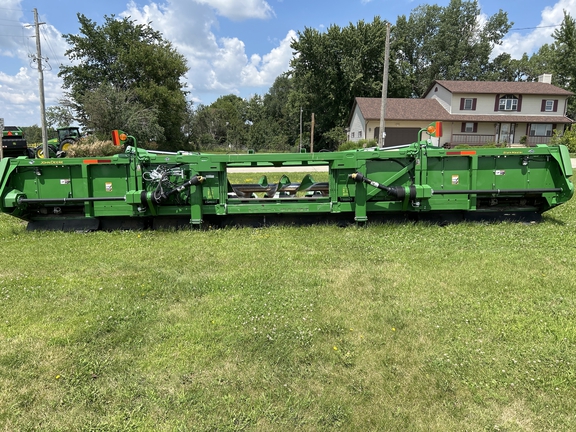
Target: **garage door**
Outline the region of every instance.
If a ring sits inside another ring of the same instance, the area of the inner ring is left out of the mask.
[[[385,147],[395,146],[405,144],[409,144],[417,141],[418,137],[419,128],[386,128]]]

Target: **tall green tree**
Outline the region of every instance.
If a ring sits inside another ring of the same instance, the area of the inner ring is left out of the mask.
[[[397,55],[396,59],[404,75],[409,79],[411,96],[420,98],[434,79],[459,80],[485,80],[491,78],[485,73],[490,71],[490,56],[496,44],[501,44],[502,39],[513,25],[508,20],[507,13],[502,10],[486,19],[482,18],[480,8],[477,1],[451,0],[447,6],[427,5],[420,5],[412,11],[409,17],[399,16],[393,36],[393,47]]]
[[[162,133],[156,137],[164,147],[177,146],[183,141],[182,126],[185,120],[186,112],[185,92],[182,78],[188,70],[185,59],[162,35],[148,24],[138,24],[128,18],[118,19],[113,15],[104,17],[104,24],[99,25],[82,14],[78,14],[80,29],[78,34],[68,34],[63,36],[70,46],[66,53],[73,65],[62,65],[59,74],[63,79],[63,85],[66,90],[67,103],[75,112],[77,121],[86,125],[91,122],[97,128],[102,127],[94,119],[90,120],[90,113],[86,106],[86,101],[90,98],[90,94],[105,86],[110,86],[117,91],[129,91],[136,101],[150,113],[154,111]],[[139,131],[129,131],[137,136]]]
[[[553,79],[555,84],[576,94],[576,20],[568,13],[564,10],[564,18],[560,28],[556,29],[553,34],[554,41],[552,50],[553,66]],[[569,100],[568,114],[571,118],[575,118],[576,114],[576,103],[574,96]]]
[[[383,67],[386,42],[386,23],[376,16],[371,23],[360,21],[343,28],[332,24],[325,33],[309,27],[298,33],[298,40],[293,41],[292,46],[296,54],[291,63],[291,72],[294,83],[289,102],[292,113],[303,107],[306,119],[315,114],[315,130],[320,140],[318,144],[322,146],[322,134],[331,130],[335,127],[345,125],[355,97],[381,97]],[[391,62],[388,95],[393,97],[403,96],[406,92],[405,82],[394,62]]]
[[[293,79],[288,73],[284,73],[276,78],[273,84],[263,98],[263,104],[264,114],[269,121],[275,123],[275,134],[281,134],[285,146],[292,146],[298,141],[299,135],[299,118],[300,106],[290,105],[290,95],[294,90]]]
[[[88,129],[95,131],[102,137],[108,137],[111,130],[120,129],[129,131],[142,142],[151,141],[158,141],[158,137],[163,137],[163,129],[158,122],[159,118],[156,107],[148,107],[143,104],[136,95],[135,91],[129,89],[123,90],[114,87],[110,84],[106,83],[100,85],[97,89],[84,95],[81,100],[87,119],[86,125]],[[104,131],[104,133],[97,132]]]

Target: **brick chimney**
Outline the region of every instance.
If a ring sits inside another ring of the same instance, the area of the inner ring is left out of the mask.
[[[538,82],[550,84],[552,83],[552,74],[543,74],[538,77]]]

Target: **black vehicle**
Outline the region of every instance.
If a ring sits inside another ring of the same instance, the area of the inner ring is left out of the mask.
[[[16,126],[4,126],[2,139],[3,155],[5,157],[30,156],[30,152],[28,148],[27,142],[24,136],[22,129]]]

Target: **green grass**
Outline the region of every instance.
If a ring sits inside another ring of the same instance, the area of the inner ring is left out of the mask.
[[[27,232],[20,222],[7,216],[0,216],[0,235],[4,262],[0,275],[0,431],[122,431],[126,430],[191,431],[373,430],[394,431],[575,431],[576,367],[575,287],[576,283],[576,200],[549,212],[542,224],[461,224],[442,227],[424,224],[374,225],[364,228],[327,226],[185,231],[67,233]]]

